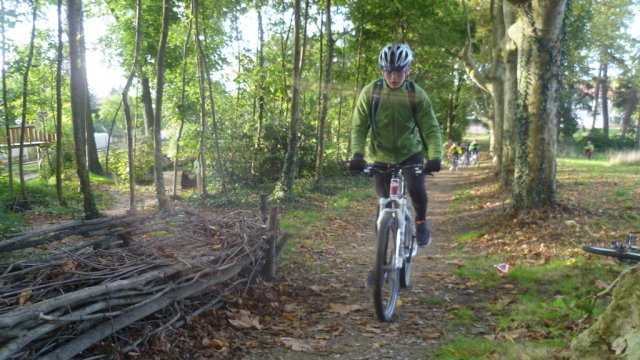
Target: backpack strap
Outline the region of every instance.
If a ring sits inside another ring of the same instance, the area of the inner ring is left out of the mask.
[[[428,147],[422,131],[417,120],[417,106],[416,97],[415,86],[413,82],[409,80],[405,81],[408,94],[413,118],[416,128],[417,126],[418,132],[424,149],[428,154]]]
[[[371,106],[370,113],[370,125],[371,129],[375,132],[375,120],[377,111],[379,107],[381,92],[383,85],[383,79],[378,79],[375,83],[373,89]]]

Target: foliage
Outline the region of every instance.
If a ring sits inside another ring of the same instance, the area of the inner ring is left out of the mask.
[[[151,138],[146,138],[137,145],[136,150],[136,155],[134,158],[134,180],[136,184],[145,185],[153,184],[153,173],[154,161],[153,154],[154,152],[152,140]],[[110,169],[119,179],[127,181],[129,174],[127,149],[117,149],[112,153],[110,161]]]

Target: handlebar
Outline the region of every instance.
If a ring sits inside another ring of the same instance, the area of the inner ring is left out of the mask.
[[[407,165],[391,164],[366,164],[361,174],[366,175],[372,176],[376,172],[381,174],[396,173],[400,171],[405,171],[409,170],[416,175],[424,174],[433,176],[433,174],[429,172],[425,172],[423,164],[411,164]]]

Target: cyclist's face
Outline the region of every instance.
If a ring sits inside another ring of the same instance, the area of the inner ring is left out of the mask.
[[[409,68],[405,68],[405,69],[397,71],[389,71],[387,70],[383,71],[383,75],[388,85],[391,89],[397,89],[401,87],[405,80],[407,75],[409,72]]]

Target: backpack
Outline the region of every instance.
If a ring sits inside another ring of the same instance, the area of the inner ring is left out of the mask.
[[[370,115],[371,113],[370,122],[370,126],[372,130],[372,135],[374,138],[377,133],[375,126],[375,119],[377,111],[379,106],[380,100],[380,96],[383,86],[383,79],[379,79],[374,83]],[[425,151],[428,149],[427,145],[422,132],[418,123],[416,119],[417,111],[416,97],[415,90],[415,86],[413,82],[409,80],[405,81],[408,93],[410,105],[411,107],[413,120],[415,125],[414,129],[417,127],[419,135],[423,145]],[[373,143],[376,144],[375,140]]]

